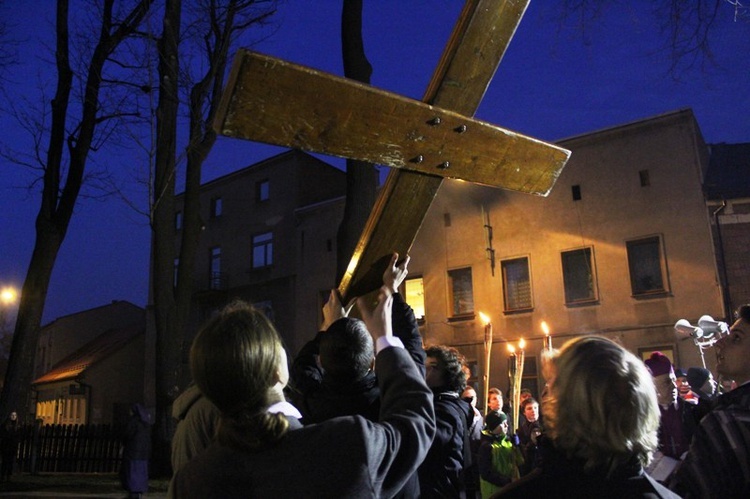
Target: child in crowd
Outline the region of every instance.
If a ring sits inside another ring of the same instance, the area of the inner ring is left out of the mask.
[[[500,412],[490,412],[486,418],[486,426],[482,434],[482,441],[478,453],[478,467],[480,475],[480,481],[481,497],[484,499],[488,498],[505,485],[519,478],[519,466],[523,461],[519,448],[513,444],[507,436],[508,428],[507,414]]]

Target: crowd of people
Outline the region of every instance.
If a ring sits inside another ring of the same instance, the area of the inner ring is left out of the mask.
[[[733,389],[719,395],[713,374],[704,368],[677,369],[666,355],[655,351],[645,362],[611,339],[593,335],[577,337],[543,356],[542,371],[546,385],[538,400],[529,389],[520,393],[519,422],[514,429],[501,389],[489,388],[484,412],[479,409],[475,386],[467,385],[466,361],[456,348],[440,345],[423,346],[414,313],[397,290],[408,273],[408,257],[400,262],[394,253],[376,298],[356,300],[361,320],[349,316],[351,308],[341,303],[334,289],[325,305],[319,331],[289,363],[278,332],[262,312],[243,302],[233,303],[208,322],[195,338],[189,355],[194,384],[176,402],[174,416],[179,420],[171,454],[174,472],[169,491],[170,497],[404,497],[408,498],[571,497],[750,497],[750,305],[741,307],[728,335],[716,342],[717,370],[722,379],[734,379]],[[654,462],[671,465],[655,473]]]

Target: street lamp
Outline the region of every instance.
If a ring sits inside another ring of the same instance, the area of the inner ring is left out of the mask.
[[[18,293],[15,288],[11,287],[4,287],[0,292],[0,301],[4,306],[8,306],[14,304],[18,297]]]

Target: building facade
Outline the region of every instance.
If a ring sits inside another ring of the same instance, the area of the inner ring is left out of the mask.
[[[508,390],[511,361],[508,344],[518,350],[521,338],[525,343],[525,365],[523,385],[539,396],[543,387],[538,361],[545,337],[541,322],[547,322],[554,347],[580,334],[602,334],[644,357],[658,349],[668,354],[678,366],[702,366],[699,350],[692,341],[676,338],[673,324],[682,317],[694,323],[704,314],[723,319],[722,291],[718,281],[711,226],[702,191],[702,179],[708,165],[708,151],[692,113],[689,109],[560,141],[558,145],[572,150],[572,155],[549,196],[545,198],[453,181],[444,182],[413,245],[410,272],[413,303],[422,292],[425,314],[422,327],[425,343],[456,345],[474,366],[472,380],[480,388],[485,358],[485,324],[479,315],[480,311],[490,318],[494,339],[490,355],[490,385]],[[712,370],[716,360],[708,354],[705,361]]]
[[[335,286],[336,250],[336,235],[343,211],[342,199],[345,192],[345,173],[311,155],[297,151],[288,151],[202,185],[200,193],[204,224],[195,265],[194,301],[191,310],[191,319],[183,357],[186,363],[191,340],[199,327],[217,310],[230,301],[237,299],[248,301],[263,309],[276,325],[290,353],[294,353],[317,332],[322,295]],[[176,225],[180,228],[182,198],[177,197]],[[175,250],[177,255],[180,247],[177,241]]]

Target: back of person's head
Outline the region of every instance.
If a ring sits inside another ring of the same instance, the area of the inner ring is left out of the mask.
[[[321,335],[319,349],[320,363],[325,371],[325,375],[336,381],[355,381],[364,377],[372,367],[374,355],[373,340],[363,321],[358,319],[345,317],[337,320]]]
[[[425,350],[426,356],[433,358],[437,361],[437,368],[442,374],[443,383],[439,388],[454,392],[461,394],[466,385],[466,374],[463,368],[465,360],[462,354],[456,348],[440,345],[436,345],[430,347]]]
[[[739,307],[736,313],[736,317],[738,320],[741,319],[750,322],[750,304],[744,304]]]
[[[278,401],[272,389],[278,382],[280,365],[284,360],[283,347],[277,332],[271,323],[261,311],[244,302],[236,302],[229,305],[207,323],[194,339],[190,354],[190,365],[193,378],[200,391],[221,411],[222,416],[217,436],[222,443],[247,448],[256,448],[264,443],[278,440],[288,430],[288,422],[282,415],[266,413],[268,406]]]
[[[568,341],[557,354],[547,358],[548,389],[543,401],[546,433],[560,450],[570,457],[582,459],[587,470],[602,470],[608,473],[617,466],[636,456],[645,467],[657,445],[657,432],[660,416],[655,389],[651,375],[641,360],[619,345],[603,337],[587,336]]]

